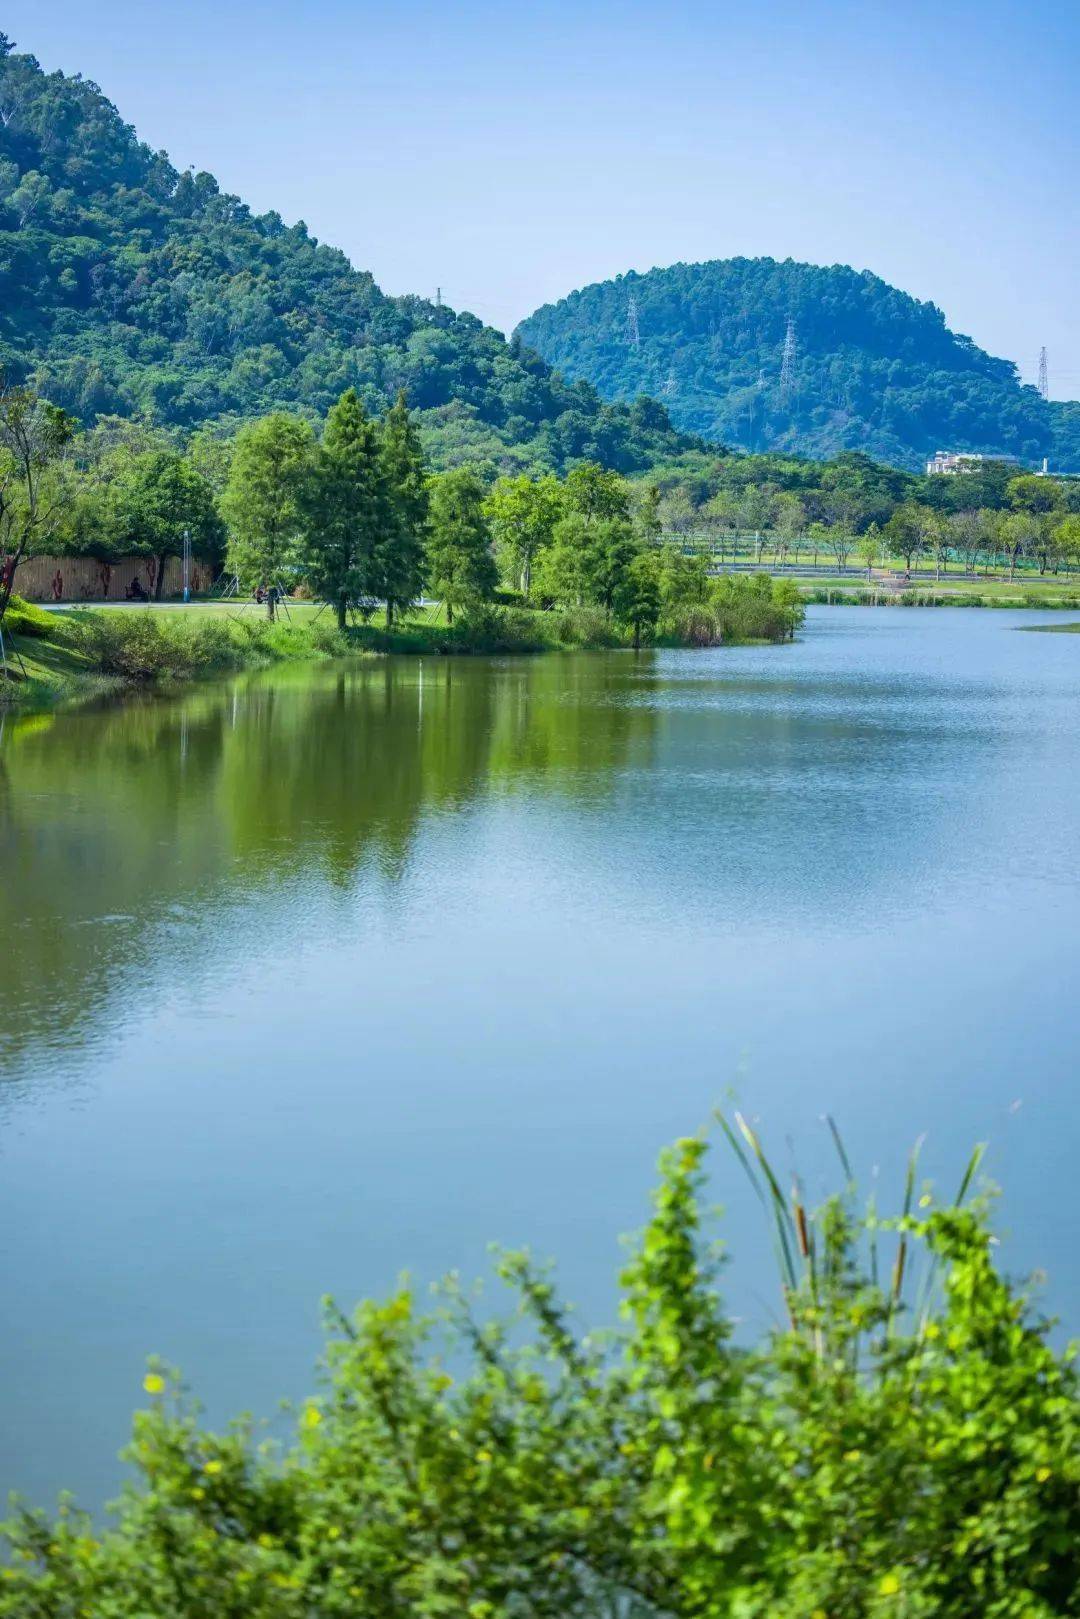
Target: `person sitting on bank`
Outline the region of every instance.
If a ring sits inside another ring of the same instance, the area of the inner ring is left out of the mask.
[[[130,601],[149,601],[149,596],[138,577],[135,576],[125,592],[125,598]]]

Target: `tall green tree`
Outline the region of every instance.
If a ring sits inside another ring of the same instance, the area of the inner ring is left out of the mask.
[[[634,504],[633,513],[636,534],[643,545],[656,547],[660,545],[663,533],[662,500],[660,489],[656,484],[650,483],[641,490]]]
[[[1054,541],[1057,555],[1067,569],[1076,567],[1080,561],[1080,516],[1074,513],[1066,516],[1057,523],[1054,529]]]
[[[221,499],[222,512],[230,531],[226,565],[250,586],[267,586],[267,615],[274,618],[276,593],[285,571],[298,562],[304,529],[304,497],[312,474],[315,449],[314,433],[307,422],[283,413],[274,413],[244,427],[237,437],[226,484]]]
[[[1010,507],[1015,511],[1041,516],[1046,516],[1060,509],[1062,499],[1060,485],[1051,478],[1034,474],[1022,474],[1010,479],[1006,491]]]
[[[163,590],[166,559],[181,555],[186,534],[197,555],[218,559],[226,533],[211,486],[186,457],[167,449],[129,458],[112,487],[111,498],[119,548],[156,559],[154,593],[159,598]]]
[[[564,509],[563,496],[558,481],[551,475],[536,479],[520,475],[500,478],[485,501],[485,514],[489,523],[498,554],[518,584],[525,599],[530,599],[534,568],[538,557],[551,543],[555,527]]]
[[[617,473],[594,462],[586,462],[572,469],[566,477],[564,489],[568,510],[578,515],[586,522],[615,518],[629,519],[630,509],[629,491],[625,482]]]
[[[573,509],[556,524],[551,545],[543,554],[538,583],[544,595],[567,605],[598,605],[610,613],[628,567],[641,549],[628,516],[587,516]]]
[[[348,389],[330,410],[322,442],[316,453],[303,496],[304,539],[302,564],[313,589],[334,606],[339,627],[344,630],[350,606],[367,607],[375,601],[381,581],[377,550],[391,522],[389,490],[378,426],[366,413],[355,389]]]
[[[873,566],[882,560],[883,547],[881,534],[876,524],[871,524],[866,533],[859,537],[856,548],[857,552],[866,569],[866,580],[870,581]]]
[[[1000,517],[996,525],[998,540],[1008,560],[1010,581],[1014,581],[1017,567],[1022,556],[1034,554],[1047,521],[1041,514],[1025,509],[1021,509]]]
[[[445,602],[448,623],[452,623],[455,609],[492,598],[499,577],[491,545],[491,537],[484,513],[484,486],[475,474],[464,468],[440,475],[432,480],[427,560],[429,588]]]
[[[386,603],[387,626],[391,626],[396,612],[408,608],[423,589],[426,532],[429,509],[429,494],[425,458],[418,430],[409,412],[404,391],[399,391],[394,404],[383,419],[382,450],[388,497],[388,521],[375,549],[376,592]]]
[[[927,537],[929,513],[916,502],[905,502],[894,510],[884,529],[885,539],[891,553],[903,558],[906,570],[910,572],[916,558],[922,550]]]
[[[661,554],[655,546],[649,546],[638,551],[622,572],[615,586],[613,605],[616,618],[631,630],[634,649],[639,650],[643,637],[653,634],[661,612]]]
[[[58,460],[70,438],[73,424],[67,414],[42,400],[29,388],[4,386],[0,378],[0,624],[5,614],[13,591],[16,571],[23,558],[39,549],[58,524],[62,514],[62,490],[55,475]]]
[[[789,552],[793,552],[797,566],[800,543],[806,533],[807,519],[806,509],[801,500],[795,495],[788,493],[777,496],[774,535],[774,544],[779,565],[783,566]]]

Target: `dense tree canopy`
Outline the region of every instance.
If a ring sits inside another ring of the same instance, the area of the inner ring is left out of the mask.
[[[659,394],[679,427],[708,438],[752,450],[779,449],[823,457],[854,448],[900,466],[915,468],[938,448],[1006,454],[1031,462],[1048,455],[1059,470],[1080,470],[1080,419],[1075,405],[1046,403],[1034,388],[1021,386],[1014,365],[985,353],[969,338],[950,332],[938,307],[912,298],[868,272],[762,258],[680,264],[589,286],[537,311],[519,326],[517,335],[572,378],[587,379],[610,401]],[[783,361],[790,320],[788,366]]]
[[[492,470],[558,470],[577,459],[591,458],[628,472],[648,465],[680,443],[661,408],[602,405],[588,383],[566,383],[535,355],[468,315],[414,297],[388,298],[340,252],[313,239],[302,222],[287,226],[275,212],[257,216],[206,173],[181,172],[140,140],[95,85],[79,77],[44,73],[32,56],[18,54],[5,38],[0,46],[0,364],[14,380],[30,378],[41,392],[90,426],[99,414],[135,416],[188,431],[206,420],[237,419],[282,409],[320,416],[351,386],[369,413],[379,413],[405,388],[435,464],[484,463]]]

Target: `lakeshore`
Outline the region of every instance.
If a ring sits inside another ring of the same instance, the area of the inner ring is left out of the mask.
[[[387,627],[383,611],[340,631],[324,607],[309,601],[288,601],[273,624],[255,603],[203,599],[186,604],[176,600],[145,606],[88,605],[50,609],[23,604],[5,638],[13,678],[0,691],[0,707],[32,708],[105,699],[135,688],[164,689],[191,679],[225,678],[240,671],[303,661],[388,656],[502,655],[611,650],[630,644],[627,634],[600,613],[497,607],[450,625],[440,604],[431,604]],[[834,577],[794,580],[802,607],[948,608],[1080,612],[1080,591],[1052,580],[954,579],[940,587],[927,579],[908,589],[883,588],[880,582]],[[726,645],[785,639],[797,628],[794,622],[766,635],[729,636]],[[654,645],[679,645],[678,637],[660,634]],[[1080,626],[1063,624],[1039,627],[1072,630]],[[102,618],[115,630],[103,632]]]
[[[255,604],[223,601],[47,609],[14,601],[9,616],[18,633],[7,635],[9,677],[5,693],[8,703],[39,705],[97,697],[132,687],[164,687],[195,678],[215,678],[281,663],[385,655],[505,655],[608,650],[633,646],[636,637],[610,615],[595,608],[545,610],[486,603],[448,623],[444,604],[435,603],[413,616],[399,614],[390,625],[381,610],[341,628],[321,604],[288,600],[273,621]],[[791,640],[803,616],[798,594],[759,574],[755,580],[739,579],[687,619],[658,625],[650,640],[655,645],[780,643]]]
[[[151,698],[9,716],[0,749],[4,935],[14,940],[0,993],[5,1158],[0,1224],[21,1235],[7,1257],[12,1308],[0,1352],[2,1483],[45,1507],[64,1486],[93,1508],[115,1495],[123,1472],[116,1461],[151,1353],[178,1364],[215,1425],[309,1391],[320,1295],[381,1295],[405,1266],[424,1284],[451,1268],[479,1275],[492,1239],[558,1257],[564,1289],[589,1324],[606,1320],[618,1235],[639,1225],[657,1146],[703,1121],[732,1086],[773,1138],[790,1129],[814,1195],[834,1168],[820,1112],[836,1114],[857,1164],[879,1164],[895,1193],[913,1119],[933,1123],[922,1170],[952,1191],[974,1140],[993,1139],[989,1173],[1006,1184],[1007,1269],[1049,1271],[1049,1310],[1066,1310],[1080,1283],[1069,1209],[1069,1165],[1080,1147],[1073,1110],[1070,972],[1075,955],[1078,720],[1073,639],[1014,633],[1052,614],[812,607],[795,645],[514,657],[364,657],[297,662],[174,686]],[[754,1331],[773,1314],[770,1241],[737,1166],[715,1186],[738,1263],[723,1288]]]

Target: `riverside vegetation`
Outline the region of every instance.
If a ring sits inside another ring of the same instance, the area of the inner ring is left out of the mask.
[[[27,689],[79,680],[80,667],[102,676],[141,681],[306,655],[339,655],[350,650],[521,651],[668,640],[683,644],[790,639],[803,614],[795,587],[766,578],[713,580],[704,563],[660,543],[659,494],[653,486],[635,486],[594,462],[578,465],[563,478],[505,478],[489,487],[468,467],[430,475],[417,429],[402,394],[380,420],[368,416],[355,390],[347,390],[329,413],[320,435],[302,418],[278,412],[244,426],[236,438],[219,493],[189,459],[158,449],[106,458],[102,476],[81,482],[67,455],[75,436],[69,418],[26,388],[0,392],[0,550],[7,559],[0,588],[0,625],[42,644]],[[159,564],[195,537],[202,548],[222,547],[227,571],[266,599],[266,623],[258,627],[236,612],[215,620],[197,612],[169,618],[140,611],[47,614],[16,605],[13,589],[22,557],[56,544],[68,514],[81,498],[95,504],[100,522],[137,535]],[[275,623],[278,605],[287,595],[314,597],[334,610],[331,620]],[[406,619],[426,589],[438,598],[438,612]],[[24,671],[24,661],[7,665],[11,676]]]
[[[206,1430],[175,1372],[153,1362],[127,1456],[136,1473],[105,1530],[65,1502],[56,1518],[20,1507],[6,1527],[10,1556],[0,1578],[3,1619],[142,1619],[334,1619],[447,1615],[659,1619],[1047,1619],[1080,1613],[1080,1397],[1073,1349],[1057,1351],[1031,1297],[997,1272],[985,1193],[968,1200],[980,1155],[976,1151],[955,1197],[939,1202],[910,1159],[899,1211],[862,1208],[839,1134],[842,1189],[811,1212],[797,1184],[787,1197],[756,1133],[739,1117],[719,1124],[773,1223],[785,1318],[756,1342],[740,1342],[719,1292],[723,1257],[708,1228],[705,1138],[686,1138],[664,1154],[652,1215],[622,1274],[621,1326],[605,1334],[580,1333],[547,1271],[524,1253],[504,1253],[497,1269],[519,1300],[515,1319],[482,1319],[472,1296],[451,1278],[437,1308],[424,1308],[409,1285],[348,1315],[327,1303],[328,1340],[320,1389],[294,1413],[295,1438],[276,1446],[247,1418],[220,1433]]]

